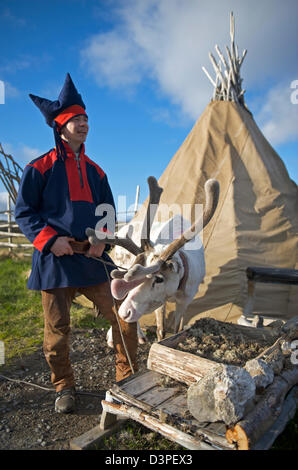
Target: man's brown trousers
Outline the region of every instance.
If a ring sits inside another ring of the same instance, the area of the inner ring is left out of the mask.
[[[116,361],[116,382],[127,377],[132,373],[122,341],[111,295],[109,283],[106,282],[95,286],[76,288],[70,287],[62,288],[58,288],[42,291],[42,303],[44,311],[45,322],[44,331],[44,353],[52,373],[51,378],[52,382],[55,387],[57,392],[75,386],[75,380],[69,357],[70,321],[70,310],[71,304],[77,292],[84,295],[97,306],[101,314],[111,323]],[[137,354],[137,323],[128,323],[120,319],[120,323],[126,346],[135,372],[137,371],[136,352]]]

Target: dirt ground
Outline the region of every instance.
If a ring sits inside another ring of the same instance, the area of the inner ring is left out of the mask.
[[[8,381],[0,377],[0,449],[21,450],[67,450],[71,439],[80,435],[99,424],[99,416],[101,412],[101,401],[105,396],[105,391],[111,387],[114,382],[115,373],[114,356],[113,350],[108,347],[105,339],[106,331],[99,329],[85,330],[73,330],[71,340],[71,360],[76,379],[77,391],[83,393],[78,396],[78,402],[77,411],[72,414],[59,414],[54,411],[55,392],[47,391],[24,384]],[[52,388],[49,369],[40,346],[37,352],[21,360],[17,360],[8,368],[1,368],[0,373],[11,378],[33,383],[46,388]],[[138,358],[140,370],[145,369],[148,355],[151,344],[154,340],[153,334],[147,344],[139,346]]]

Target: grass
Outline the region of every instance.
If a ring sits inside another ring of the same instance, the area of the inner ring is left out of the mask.
[[[5,346],[5,357],[6,365],[10,363],[14,358],[20,357],[33,352],[40,346],[43,340],[43,317],[40,292],[28,290],[26,285],[31,266],[31,260],[25,258],[19,259],[1,255],[0,260],[0,340],[4,342]],[[77,328],[108,328],[108,322],[102,319],[95,319],[92,309],[74,303],[71,309],[71,326]]]
[[[188,450],[174,442],[170,441],[159,434],[151,431],[133,421],[129,421],[123,428],[116,433],[104,439],[100,446],[100,450],[171,450]]]
[[[6,367],[14,359],[31,353],[39,348],[43,340],[43,318],[41,300],[41,293],[34,291],[29,291],[26,286],[31,266],[31,260],[27,258],[13,258],[3,254],[0,257],[0,340],[5,343],[5,355]],[[142,426],[132,423],[118,436],[113,436],[106,440],[104,449],[120,449],[122,445],[129,449],[161,449],[174,450],[180,448],[155,433],[145,433]],[[71,326],[75,328],[87,329],[92,328],[109,328],[109,323],[101,318],[95,319],[91,308],[74,303],[71,308]],[[275,441],[272,450],[298,450],[298,410],[295,416],[287,425],[286,429]]]

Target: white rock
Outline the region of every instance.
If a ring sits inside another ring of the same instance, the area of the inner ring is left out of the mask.
[[[256,389],[254,381],[248,372],[241,367],[223,364],[196,383],[191,385],[188,390],[187,397],[188,408],[191,414],[200,422],[211,422],[222,421],[229,425],[238,421],[243,417],[252,403]]]

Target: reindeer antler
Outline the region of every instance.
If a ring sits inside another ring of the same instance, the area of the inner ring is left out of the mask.
[[[166,261],[172,257],[177,250],[181,248],[184,244],[188,242],[192,239],[198,234],[201,229],[205,228],[211,219],[216,209],[218,203],[219,195],[219,184],[217,180],[213,179],[209,179],[205,184],[204,189],[205,189],[206,199],[203,215],[203,217],[196,220],[192,226],[182,234],[180,238],[173,241],[164,251],[161,255],[159,259],[163,261]]]
[[[202,218],[196,220],[192,226],[182,234],[180,238],[175,240],[167,246],[163,253],[159,257],[156,263],[147,267],[135,262],[125,275],[123,272],[124,279],[128,281],[144,278],[159,271],[163,264],[173,256],[184,244],[188,242],[196,236],[202,228],[206,227],[206,226],[211,219],[217,207],[219,195],[219,184],[217,180],[213,179],[209,179],[205,184],[206,201]]]
[[[125,238],[120,238],[115,235],[111,235],[105,232],[102,232],[102,237],[98,238],[94,229],[88,227],[85,232],[91,245],[96,245],[102,242],[107,244],[120,246],[124,248],[131,253],[136,256],[142,253],[143,251],[141,247],[137,246],[131,238],[133,227],[134,226],[130,225],[127,234]]]
[[[148,206],[141,233],[141,246],[144,252],[145,251],[151,248],[152,244],[150,240],[150,233],[153,222],[158,206],[163,189],[159,186],[157,181],[155,177],[149,176],[147,180],[149,187],[149,191],[150,193]]]

